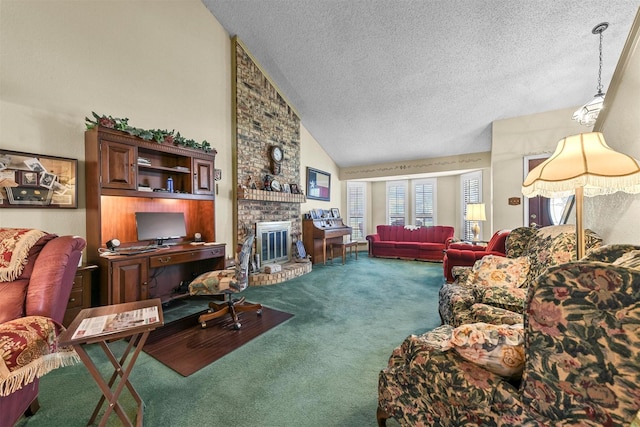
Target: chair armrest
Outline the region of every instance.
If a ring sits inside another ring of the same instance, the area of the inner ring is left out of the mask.
[[[486,248],[486,246],[477,245],[466,243],[462,243],[452,242],[449,246],[449,250],[455,249],[458,250],[480,251],[484,251]]]
[[[474,293],[476,302],[490,305],[496,307],[505,309],[520,314],[524,313],[525,300],[528,292],[528,288],[514,288],[503,286],[476,286],[474,289]]]
[[[472,288],[462,286],[456,283],[443,285],[439,292],[439,312],[443,324],[458,326],[463,323],[467,323],[464,320],[469,312],[472,305],[477,302]]]
[[[79,237],[67,236],[61,236],[53,239],[44,246],[37,257],[27,290],[26,305],[25,309],[28,316],[42,316],[49,317],[56,321],[61,323],[65,312],[82,251],[86,245],[85,240]]]
[[[524,315],[513,311],[482,303],[476,303],[471,306],[470,313],[471,321],[475,323],[479,322],[497,325],[512,325],[522,323],[524,322]]]
[[[466,425],[471,418],[479,424],[495,425],[499,413],[486,410],[493,406],[495,390],[507,380],[463,358],[456,351],[440,349],[442,341],[451,337],[451,326],[442,326],[423,335],[408,337],[392,354],[388,367],[379,373],[379,406],[395,418],[403,420],[402,425],[423,425],[425,420],[429,420],[431,425]],[[465,390],[464,399],[452,399],[452,390]]]

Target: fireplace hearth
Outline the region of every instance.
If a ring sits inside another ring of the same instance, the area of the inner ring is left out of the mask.
[[[272,263],[285,263],[291,260],[291,247],[292,243],[291,234],[291,229],[292,225],[291,221],[272,221],[270,222],[260,222],[256,223],[256,252],[259,256],[261,265]]]

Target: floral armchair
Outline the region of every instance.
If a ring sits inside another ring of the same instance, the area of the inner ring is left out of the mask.
[[[466,323],[471,323],[480,321],[490,323],[521,323],[525,299],[528,287],[549,267],[576,260],[576,234],[574,225],[558,225],[536,229],[527,227],[517,228],[510,233],[506,243],[506,257],[493,256],[489,255],[479,260],[472,267],[453,269],[457,277],[454,283],[444,284],[439,293],[439,310],[443,323],[456,327]],[[586,251],[593,250],[601,245],[602,239],[592,231],[586,229]]]
[[[640,422],[640,263],[640,246],[610,245],[596,250],[582,260],[551,267],[529,288],[523,324],[494,326],[480,323],[466,325],[456,328],[446,324],[420,336],[411,335],[393,352],[388,365],[379,375],[379,394],[378,425],[384,426],[390,416],[404,426],[449,425],[491,426],[510,425],[543,426],[549,425],[620,426]]]

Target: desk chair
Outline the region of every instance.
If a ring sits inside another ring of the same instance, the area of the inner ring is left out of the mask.
[[[238,299],[231,297],[235,293],[241,292],[248,287],[248,271],[254,238],[253,233],[245,239],[240,252],[238,262],[234,269],[221,270],[204,273],[194,279],[189,285],[189,295],[202,295],[221,297],[224,302],[219,304],[210,301],[208,312],[199,316],[198,320],[202,327],[206,329],[206,323],[210,320],[230,314],[233,320],[235,329],[238,330],[242,327],[237,313],[249,311],[256,311],[258,315],[262,315],[262,304],[245,304],[245,296]]]

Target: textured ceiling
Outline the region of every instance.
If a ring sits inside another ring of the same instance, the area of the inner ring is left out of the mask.
[[[237,35],[299,113],[302,123],[338,165],[344,167],[489,151],[491,147],[491,123],[495,120],[579,106],[596,94],[598,63],[598,37],[590,32],[596,24],[605,21],[611,25],[603,34],[603,64],[602,83],[606,91],[640,2],[636,0],[543,0],[525,1],[503,0],[423,0],[202,0],[231,36]]]

